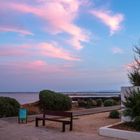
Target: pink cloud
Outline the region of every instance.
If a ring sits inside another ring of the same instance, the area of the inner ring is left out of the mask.
[[[123,52],[123,50],[121,48],[117,47],[113,47],[112,49],[112,53],[115,54],[122,54]]]
[[[89,40],[89,36],[86,31],[75,24],[74,21],[78,15],[79,13],[80,6],[82,5],[82,1],[80,0],[79,1],[75,0],[55,0],[51,1],[38,1],[41,2],[37,5],[34,5],[34,7],[28,4],[22,3],[23,4],[17,3],[8,3],[7,7],[8,7],[14,10],[25,13],[30,13],[35,15],[47,22],[51,28],[47,28],[49,27],[47,26],[46,30],[50,31],[49,32],[57,34],[60,33],[64,32],[70,35],[71,37],[70,41],[71,40],[75,40],[73,41],[77,43],[72,43],[71,45],[76,49],[80,49],[84,47],[81,43],[82,42],[88,42]]]
[[[62,59],[68,61],[78,61],[81,59],[78,57],[73,55],[72,52],[70,52],[67,50],[60,47],[59,47],[57,43],[53,43],[43,42],[44,43],[32,44],[27,44],[19,46],[6,46],[0,47],[0,54],[1,58],[3,55],[3,57],[7,56],[12,57],[10,56],[15,57],[19,57],[26,56],[30,57],[37,56],[41,56],[43,55],[48,57]]]
[[[4,71],[8,71],[8,73],[13,73],[17,75],[18,74],[24,74],[24,73],[32,75],[37,74],[36,76],[39,75],[43,77],[47,74],[51,74],[55,75],[55,74],[60,76],[61,73],[63,76],[67,76],[74,75],[75,73],[74,69],[73,71],[73,67],[72,65],[68,66],[70,65],[64,63],[63,65],[61,64],[62,65],[58,64],[53,65],[55,64],[50,64],[42,60],[26,61],[15,61],[9,60],[11,61],[0,62],[0,67],[2,67]]]
[[[1,56],[5,57],[9,57],[13,56],[14,57],[18,57],[22,56],[29,55],[29,53],[27,49],[30,47],[28,46],[24,45],[26,46],[22,46],[18,47],[14,46],[10,45],[12,46],[0,46],[0,57],[3,57]]]
[[[124,16],[123,15],[119,13],[120,14],[112,14],[111,11],[105,10],[94,10],[90,11],[90,13],[100,19],[104,24],[110,28],[110,33],[111,35],[115,33],[117,31],[121,29],[121,24],[124,19]]]
[[[25,35],[33,35],[33,33],[27,30],[16,28],[18,27],[0,27],[0,32],[14,32]]]
[[[74,56],[69,52],[64,49],[59,47],[55,44],[47,43],[42,43],[38,45],[40,46],[39,47],[43,55],[49,56],[50,57],[62,59],[70,61],[78,61],[81,59],[79,58]]]
[[[48,68],[48,64],[44,61],[40,60],[34,60],[36,61],[27,62],[23,62],[24,69],[25,67],[25,69],[34,70],[32,71],[37,70],[38,71],[46,69],[47,66]],[[22,65],[20,64],[19,64],[20,68]]]
[[[8,61],[1,63],[0,62],[0,66],[1,66],[7,70],[10,68],[10,72],[15,73],[25,73],[23,72],[27,73],[30,72],[28,73],[39,72],[37,73],[45,71],[48,66],[49,65],[45,62],[41,60],[27,61],[20,61],[16,60],[18,61],[14,61],[10,60],[12,61]]]

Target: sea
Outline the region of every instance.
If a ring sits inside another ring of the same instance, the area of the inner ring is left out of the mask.
[[[6,97],[10,97],[15,99],[21,104],[31,103],[39,100],[39,92],[0,92],[0,98],[1,96]],[[94,97],[115,97],[120,95],[120,92],[118,91],[102,91],[98,92],[60,92],[62,93],[71,96],[69,97],[77,96],[81,96],[79,97],[84,96],[84,97],[86,96],[91,97],[89,96]]]

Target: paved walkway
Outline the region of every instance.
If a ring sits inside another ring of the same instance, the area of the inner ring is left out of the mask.
[[[105,107],[98,107],[90,109],[86,109],[75,111],[73,111],[73,115],[75,116],[79,116],[93,114],[105,112],[108,112],[114,110],[118,110],[122,107],[119,105],[115,106]]]
[[[81,127],[85,125],[86,126],[89,124],[86,122],[87,120],[84,115],[82,118],[82,115],[93,114],[104,112],[112,110],[120,109],[120,106],[114,106],[112,107],[102,107],[98,108],[75,111],[74,112],[74,116],[81,116],[81,121],[79,120],[74,120],[75,125],[76,125],[73,131],[72,132],[68,131],[67,131],[64,133],[63,134],[60,130],[60,126],[59,125],[58,129],[51,127],[53,128],[43,127],[41,126],[36,128],[35,126],[35,122],[30,122],[27,124],[18,124],[17,122],[17,118],[13,117],[14,118],[8,118],[0,119],[0,140],[119,140],[121,139],[106,137],[100,136],[97,131],[94,131],[90,130],[94,133],[89,133],[86,131],[80,132],[82,131],[77,131],[76,127]],[[33,118],[36,116],[32,116],[30,119],[34,120]],[[94,128],[96,124],[93,127],[91,124],[92,129]],[[99,116],[98,114],[96,118]],[[77,124],[80,123],[79,125]],[[88,115],[87,117],[89,117]],[[84,122],[82,122],[83,120]],[[85,122],[85,124],[83,123]],[[97,122],[98,124],[98,121]],[[80,125],[81,124],[83,125]],[[84,128],[83,129],[84,131]]]
[[[0,120],[0,140],[120,140],[120,139],[105,137],[100,136],[96,133],[89,134],[87,133],[81,132],[77,132],[71,131],[73,132],[68,131],[64,133],[63,133],[56,129],[49,129],[39,126],[41,127],[36,128],[34,125],[34,123],[22,124],[18,124],[17,121],[5,121],[1,119]]]

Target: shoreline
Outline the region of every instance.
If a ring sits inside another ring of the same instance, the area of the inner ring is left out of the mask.
[[[11,93],[7,92],[0,92],[0,96],[15,98],[20,104],[25,104],[35,102],[39,100],[39,93],[35,92],[36,93],[32,92],[19,92],[21,93],[17,92],[16,93],[14,92],[9,92]],[[100,93],[102,92],[95,93],[95,92],[91,94],[91,91],[90,94],[88,93],[83,94],[83,91],[82,93],[74,92],[70,94],[70,91],[68,94],[68,91],[66,95],[71,96],[72,100],[76,100],[80,98],[80,99],[87,98],[110,98],[117,97],[117,99],[120,95],[120,92],[104,92]]]

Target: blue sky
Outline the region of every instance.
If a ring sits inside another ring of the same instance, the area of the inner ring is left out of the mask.
[[[0,78],[1,76],[0,85],[0,91],[39,91],[43,89],[50,89],[58,91],[88,91],[111,90],[120,90],[121,86],[130,86],[127,76],[129,70],[129,66],[133,61],[133,45],[137,44],[140,36],[139,29],[140,22],[139,15],[139,9],[140,1],[138,0],[133,1],[119,0],[109,0],[105,1],[101,0],[36,0],[32,1],[28,0],[0,0]]]

